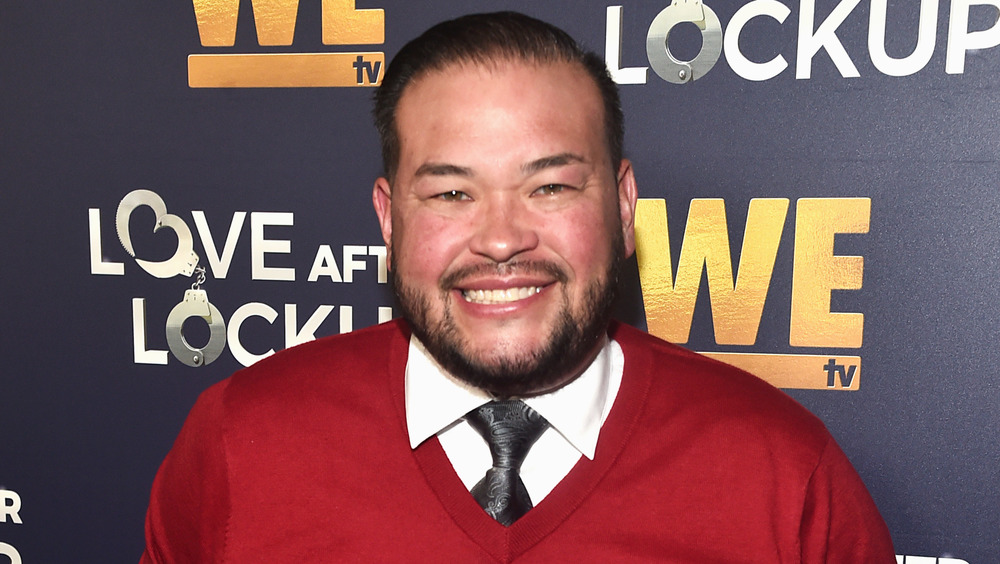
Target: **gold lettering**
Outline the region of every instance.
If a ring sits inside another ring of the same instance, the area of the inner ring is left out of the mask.
[[[259,45],[266,46],[289,45],[293,43],[299,0],[252,0],[255,23]]]
[[[788,208],[789,199],[751,199],[744,235],[737,276],[734,282],[724,201],[720,199],[692,199],[674,283],[665,201],[640,199],[636,213],[637,260],[649,333],[673,342],[684,343],[688,340],[703,267],[707,274],[716,342],[720,344],[750,345],[755,342]]]
[[[867,233],[869,229],[871,198],[802,198],[797,201],[789,344],[793,346],[860,348],[862,344],[864,317],[862,313],[835,313],[831,311],[831,290],[856,290],[862,288],[864,259],[860,256],[837,256],[833,254],[835,233]]]
[[[323,43],[327,45],[366,44],[384,44],[384,9],[355,9],[355,0],[323,0]]]
[[[737,367],[753,374],[779,388],[856,391],[860,389],[862,361],[860,356],[841,356],[798,354],[775,354],[720,352],[701,352],[706,356]],[[837,364],[842,372],[831,372],[830,360]]]
[[[322,7],[323,43],[327,45],[362,44],[384,44],[384,9],[355,9],[355,0],[323,0]],[[259,45],[292,45],[299,4],[299,0],[251,0]],[[234,46],[240,0],[193,0],[194,8],[202,46]]]
[[[280,45],[292,45],[298,9],[299,0],[251,0],[257,32],[258,43],[265,46]],[[240,0],[193,0],[197,23],[202,46],[234,46]]]
[[[231,46],[235,44],[235,37],[239,4],[239,0],[193,0],[194,9],[201,42],[202,46]]]
[[[190,55],[188,59],[189,86],[193,88],[308,87],[366,87],[378,85],[384,72],[385,55],[380,52],[354,52],[350,53],[287,53]],[[358,75],[357,62],[359,55],[368,66]],[[377,75],[373,82],[369,69]]]
[[[638,270],[648,332],[666,340],[677,342],[686,342],[688,333],[682,326],[679,330],[671,315],[669,306],[673,295],[673,272],[665,200],[661,199],[638,199],[634,224]]]

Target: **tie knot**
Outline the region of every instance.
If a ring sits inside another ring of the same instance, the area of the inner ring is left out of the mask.
[[[528,451],[548,426],[548,422],[539,414],[520,400],[502,400],[489,402],[470,412],[466,417],[471,426],[482,436],[489,446],[493,460],[493,466],[497,468],[508,468],[518,471]]]

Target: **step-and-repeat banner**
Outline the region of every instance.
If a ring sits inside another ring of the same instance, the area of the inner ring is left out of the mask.
[[[386,0],[215,0],[88,3],[0,0],[0,160],[4,369],[0,378],[0,563],[135,562],[142,551],[144,513],[152,478],[198,394],[207,386],[281,348],[385,321],[396,313],[387,281],[385,252],[370,204],[371,185],[381,170],[376,136],[370,121],[370,99],[388,61],[404,42],[440,20],[475,11],[517,9],[559,25],[606,60],[621,89],[627,121],[626,154],[634,163],[640,187],[637,258],[632,260],[618,317],[670,340],[742,367],[782,387],[825,421],[863,477],[892,531],[899,562],[988,564],[1000,555],[1000,389],[997,384],[1000,259],[1000,0],[690,0],[423,2]]]

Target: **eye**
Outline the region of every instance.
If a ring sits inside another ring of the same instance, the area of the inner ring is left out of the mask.
[[[534,194],[545,196],[554,195],[562,192],[568,189],[568,187],[564,185],[558,184],[547,184],[536,189]]]
[[[446,201],[459,201],[470,200],[471,198],[464,192],[456,190],[451,190],[437,195],[436,198]]]

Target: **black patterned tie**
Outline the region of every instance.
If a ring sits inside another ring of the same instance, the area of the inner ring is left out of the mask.
[[[489,515],[505,526],[509,526],[533,507],[532,503],[518,472],[528,451],[548,426],[547,421],[520,400],[505,400],[489,402],[467,414],[466,419],[470,424],[488,443],[493,460],[493,466],[471,490],[471,494]]]

